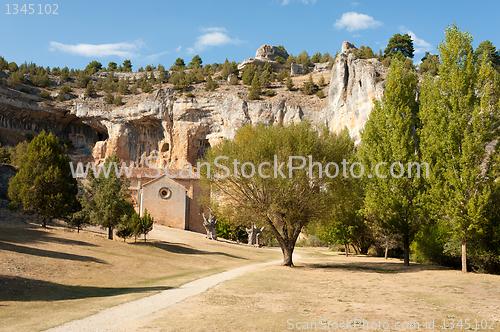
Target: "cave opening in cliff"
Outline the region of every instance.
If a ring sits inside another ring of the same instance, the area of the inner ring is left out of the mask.
[[[206,154],[206,151],[210,148],[210,144],[208,140],[209,139],[199,139],[199,145],[197,155],[197,159],[204,159]]]

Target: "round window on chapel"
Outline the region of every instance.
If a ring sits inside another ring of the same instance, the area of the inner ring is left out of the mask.
[[[167,199],[171,198],[171,190],[165,187],[159,190],[159,194],[162,199]]]

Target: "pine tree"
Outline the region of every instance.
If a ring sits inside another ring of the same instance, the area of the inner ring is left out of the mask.
[[[256,74],[252,81],[251,87],[250,88],[250,92],[248,96],[249,99],[252,100],[257,100],[261,98],[259,96],[261,92],[261,87],[259,79]]]
[[[108,238],[113,240],[113,229],[117,227],[123,219],[123,215],[131,215],[134,211],[132,204],[128,201],[129,195],[129,182],[127,179],[123,180],[118,177],[114,166],[118,166],[119,160],[116,155],[107,158],[97,174],[90,170],[87,176],[88,181],[88,185],[81,185],[81,191],[84,193],[78,198],[82,206],[82,211],[88,216],[91,223],[96,224],[108,229]]]
[[[386,87],[382,101],[376,101],[369,119],[365,125],[365,129],[361,137],[360,157],[362,165],[369,168],[369,175],[365,186],[366,196],[365,202],[367,214],[373,216],[379,228],[384,229],[391,233],[399,234],[403,240],[404,258],[404,265],[409,266],[409,247],[412,239],[423,222],[421,196],[424,187],[424,178],[427,170],[424,165],[420,171],[412,164],[421,162],[416,133],[418,122],[418,106],[416,100],[416,90],[418,78],[415,72],[406,70],[403,62],[394,59],[387,76]]]
[[[481,223],[484,218],[484,212],[490,197],[491,177],[489,173],[493,162],[486,150],[486,144],[492,140],[499,125],[499,107],[495,100],[499,93],[494,71],[486,55],[477,60],[472,45],[473,37],[467,32],[460,32],[457,26],[454,24],[445,30],[445,39],[439,46],[441,65],[438,67],[440,78],[425,77],[421,91],[421,116],[422,122],[421,143],[424,160],[434,163],[430,179],[431,188],[429,192],[429,209],[451,228],[452,234],[462,243],[462,272],[467,273],[467,243],[474,231],[480,231]]]
[[[292,90],[294,86],[292,78],[289,75],[286,82],[286,87],[288,91],[292,91]]]
[[[91,79],[86,86],[85,95],[87,97],[92,97],[95,93],[95,88],[93,83]]]
[[[127,84],[123,78],[121,78],[118,85],[118,91],[120,94],[125,95],[129,93],[128,89]]]
[[[66,150],[52,133],[48,134],[43,131],[29,143],[26,148],[26,152],[21,156],[17,162],[19,166],[19,172],[10,181],[8,191],[8,195],[11,201],[11,207],[17,208],[21,206],[25,211],[35,211],[39,213],[43,220],[43,227],[45,227],[47,218],[62,217],[68,215],[76,205],[77,183],[70,170],[70,160],[64,150]]]
[[[154,222],[153,218],[152,218],[147,210],[144,211],[144,216],[137,219],[138,221],[136,228],[137,235],[139,235],[143,234],[144,236],[144,242],[146,242],[146,235],[152,230]]]

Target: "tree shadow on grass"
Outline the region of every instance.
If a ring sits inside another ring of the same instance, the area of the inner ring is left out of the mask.
[[[205,251],[194,248],[185,244],[179,243],[169,243],[162,241],[154,241],[150,242],[140,242],[132,243],[133,245],[154,247],[160,249],[173,253],[193,255],[222,255],[228,257],[237,259],[248,260],[248,258],[246,258],[226,253],[222,252]]]
[[[10,242],[21,243],[36,243],[47,242],[66,245],[89,246],[96,246],[95,244],[88,242],[52,236],[50,232],[43,230],[31,227],[2,227],[0,234],[0,241],[2,240]]]
[[[0,241],[0,250],[8,251],[35,256],[52,258],[69,260],[78,261],[94,262],[102,264],[108,264],[104,261],[90,256],[79,255],[49,250],[42,249],[38,248],[28,247]]]
[[[404,266],[402,262],[364,262],[355,261],[351,262],[335,263],[330,262],[326,263],[306,264],[302,267],[307,268],[321,269],[338,270],[347,270],[360,272],[385,274],[392,273],[414,273],[429,270],[427,271],[438,270],[449,270],[449,268],[435,265],[423,265],[414,263],[409,266]]]
[[[107,297],[125,294],[140,293],[152,291],[162,291],[172,288],[163,286],[137,287],[101,287],[65,285],[46,281],[0,275],[0,301],[20,301],[24,302],[33,301],[56,301],[78,299]]]

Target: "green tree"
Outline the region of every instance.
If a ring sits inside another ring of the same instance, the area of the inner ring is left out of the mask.
[[[65,148],[52,133],[48,134],[44,130],[26,146],[26,151],[19,159],[19,172],[9,181],[8,195],[11,201],[11,207],[17,208],[21,206],[25,211],[35,211],[41,215],[43,222],[43,227],[45,227],[48,218],[63,217],[69,214],[76,204],[77,184],[76,179],[72,177],[70,166],[70,160],[65,152]]]
[[[205,85],[205,91],[215,91],[218,87],[219,86],[217,82],[213,80],[211,76],[208,76],[207,81]]]
[[[312,74],[309,74],[309,76],[308,80],[304,82],[302,87],[300,89],[303,93],[307,95],[311,95],[315,94],[318,90],[318,85],[314,84]]]
[[[75,81],[76,85],[80,88],[86,88],[87,85],[90,80],[90,77],[83,71],[81,71],[77,76]]]
[[[94,60],[87,65],[84,71],[85,71],[86,74],[91,75],[97,72],[102,69],[102,64],[99,62]]]
[[[113,229],[117,227],[123,219],[123,215],[132,215],[134,211],[132,204],[128,201],[129,197],[129,182],[127,179],[123,180],[117,175],[117,171],[119,160],[115,154],[113,156],[106,158],[105,162],[96,170],[96,174],[90,169],[87,175],[88,182],[86,185],[80,184],[82,195],[78,197],[82,207],[82,212],[87,215],[91,223],[96,224],[108,229],[108,238],[113,240]]]
[[[9,64],[1,55],[0,57],[0,70],[7,70],[9,66]]]
[[[251,87],[249,88],[250,90],[248,97],[251,100],[256,100],[260,99],[259,94],[260,96],[261,90],[261,86],[259,78],[255,75],[252,81]]]
[[[68,81],[70,77],[70,73],[69,72],[68,67],[64,67],[61,71],[59,77],[60,75],[60,79],[64,82],[64,81]]]
[[[91,79],[86,86],[85,95],[87,97],[92,97],[95,93],[95,88],[93,83]]]
[[[350,146],[351,139],[345,131],[341,136],[330,132],[326,127],[316,131],[308,121],[285,126],[248,125],[239,130],[233,140],[225,140],[208,150],[206,161],[212,166],[208,173],[206,166],[201,169],[203,182],[225,199],[226,204],[236,210],[238,214],[251,213],[253,221],[258,225],[265,225],[269,228],[279,244],[283,253],[283,265],[293,266],[292,257],[296,241],[304,226],[322,215],[326,208],[326,194],[323,188],[327,185],[328,177],[319,175],[319,167],[313,167],[311,173],[306,165],[307,155],[314,161],[325,165],[329,162],[341,162],[348,154],[346,147]],[[247,175],[251,175],[251,167],[242,167],[236,172],[226,172],[223,168],[215,167],[216,157],[228,157],[222,161],[217,159],[218,164],[234,169],[233,164],[235,160],[253,164],[256,172],[259,165],[264,165],[260,173],[253,176],[243,176],[242,169]],[[290,168],[290,156],[304,156],[302,160],[298,158],[292,161],[294,169]],[[267,166],[262,162],[268,162]],[[221,208],[219,213],[225,210]]]
[[[153,218],[151,216],[147,210],[144,211],[144,216],[139,218],[137,224],[135,228],[137,233],[137,235],[139,235],[143,234],[144,236],[144,242],[146,242],[146,235],[152,230],[154,222]]]
[[[202,67],[201,66],[203,62],[200,56],[199,55],[195,55],[192,59],[188,66],[191,69],[196,69],[194,68]]]
[[[411,59],[414,55],[414,51],[413,42],[409,34],[402,35],[398,33],[391,37],[385,50],[384,51],[384,56],[389,56],[396,55],[399,51],[406,57]]]
[[[403,240],[404,258],[404,265],[409,266],[410,243],[423,222],[422,211],[422,194],[425,183],[424,179],[428,166],[423,165],[421,170],[417,171],[418,166],[413,165],[421,162],[416,133],[418,122],[418,106],[416,100],[416,90],[418,78],[415,72],[406,70],[403,62],[394,59],[388,72],[385,91],[381,102],[376,101],[361,137],[363,143],[360,148],[360,159],[363,166],[369,168],[369,173],[374,177],[366,179],[365,189],[366,193],[365,205],[367,214],[373,216],[379,227],[401,236]]]
[[[128,87],[126,81],[122,78],[121,78],[118,85],[118,91],[120,94],[125,95],[129,93]]]
[[[33,75],[30,79],[33,84],[34,85],[38,87],[49,87],[51,84],[49,77],[47,72],[43,73],[41,71],[38,75],[38,72],[34,77]]]
[[[257,71],[257,66],[253,65],[254,64],[249,64],[244,67],[242,74],[242,82],[247,86],[252,84],[252,81]]]
[[[292,91],[294,86],[294,84],[292,78],[289,76],[288,75],[286,82],[286,87],[288,91]]]
[[[114,97],[112,93],[110,92],[108,92],[105,97],[105,102],[108,104],[112,104],[114,100]]]
[[[184,60],[181,58],[177,58],[174,63],[171,69],[176,70],[178,70],[186,67],[185,64]]]
[[[109,62],[108,65],[108,69],[106,70],[110,71],[114,71],[116,70],[118,65],[116,64],[118,63],[113,62]]]
[[[488,40],[481,42],[478,46],[475,52],[476,56],[479,60],[484,53],[496,68],[500,67],[500,55],[493,44]]]
[[[121,106],[123,104],[121,96],[118,95],[114,97],[113,104],[117,106]]]
[[[418,73],[423,74],[427,72],[431,74],[429,75],[436,76],[438,73],[438,68],[440,64],[439,60],[439,56],[431,54],[427,51],[424,56],[421,60],[422,62],[419,66]]]
[[[21,84],[25,82],[25,79],[23,73],[19,71],[17,71],[11,73],[7,80],[7,83],[10,84],[14,85]]]
[[[315,53],[311,58],[310,61],[312,63],[319,63],[321,60],[322,56],[320,52]]]
[[[130,72],[132,71],[132,67],[131,60],[124,60],[123,63],[123,70],[126,72]]]
[[[310,58],[308,54],[304,49],[297,57],[296,60],[297,63],[300,64],[307,66],[311,63]]]
[[[10,62],[8,68],[11,73],[18,71],[19,67],[18,66],[15,62]]]
[[[327,52],[323,54],[321,58],[320,63],[325,63],[329,62],[332,58],[328,52]]]
[[[493,161],[486,149],[487,143],[493,140],[496,131],[499,126],[499,108],[495,97],[499,93],[494,71],[485,53],[480,60],[475,55],[472,45],[473,37],[467,32],[461,32],[455,23],[445,30],[445,39],[438,47],[442,64],[439,67],[439,80],[426,75],[421,91],[421,117],[422,121],[421,144],[425,160],[435,163],[430,176],[429,206],[432,212],[448,223],[455,238],[462,243],[462,272],[467,273],[467,243],[474,231],[479,229],[484,218],[485,209],[490,198],[492,178],[489,174]]]

